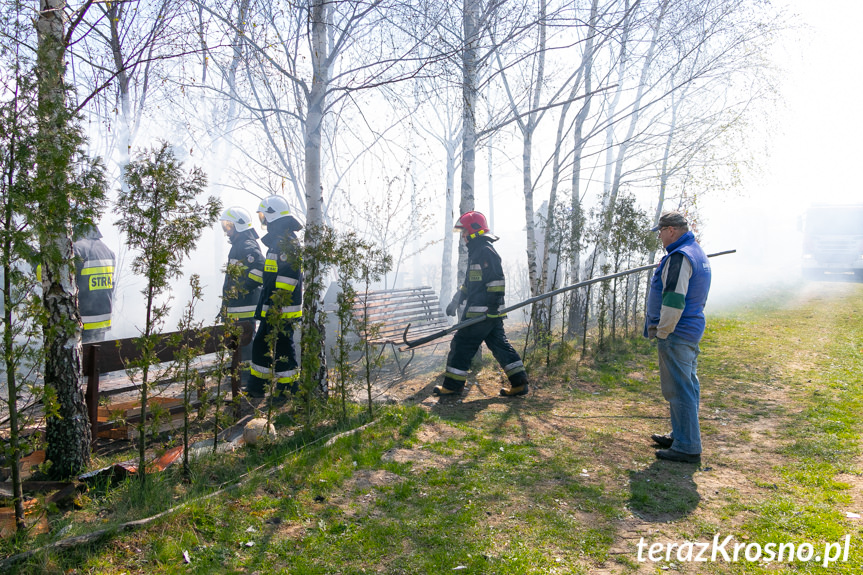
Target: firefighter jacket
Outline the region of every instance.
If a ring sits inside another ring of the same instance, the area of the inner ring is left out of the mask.
[[[236,233],[230,238],[231,248],[228,256],[230,265],[238,266],[243,269],[238,277],[226,272],[223,288],[223,304],[226,309],[226,317],[232,319],[248,319],[254,317],[259,303],[265,262],[257,240],[257,233],[252,229]]]
[[[268,233],[261,239],[267,249],[263,275],[263,283],[255,317],[262,320],[270,313],[274,294],[281,290],[293,294],[289,304],[280,308],[283,318],[298,319],[302,317],[302,273],[300,267],[300,245],[294,232],[300,228],[299,223],[290,215],[268,223]]]
[[[101,235],[97,230],[93,230],[87,236],[74,242],[74,249],[76,269],[76,278],[79,290],[78,294],[79,310],[82,319],[84,331],[110,328],[113,303],[113,280],[115,261],[115,255],[106,244],[99,239]]]
[[[505,279],[500,257],[491,244],[496,238],[488,236],[479,236],[468,241],[468,266],[465,279],[459,289],[462,295],[462,301],[466,300],[462,320],[480,316],[484,314],[491,318],[504,317],[499,314],[498,310],[505,307]]]

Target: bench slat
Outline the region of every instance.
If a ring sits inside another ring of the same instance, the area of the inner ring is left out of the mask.
[[[98,363],[98,373],[107,373],[125,369],[125,361],[139,356],[139,352],[135,344],[135,338],[123,339],[83,344],[83,373],[88,374],[93,370],[92,357],[89,348],[99,346]],[[163,362],[171,361],[179,347],[183,345],[182,340],[180,345],[170,345],[170,339],[177,336],[179,332],[160,334],[160,344],[157,349],[157,358]],[[205,332],[209,331],[209,336],[204,343],[203,355],[215,352],[218,341],[225,337],[225,326],[215,326],[210,328],[203,328]],[[243,330],[240,338],[239,347],[250,344],[254,331],[254,326],[252,322],[239,322]],[[190,345],[198,345],[203,337],[200,333],[188,340]]]

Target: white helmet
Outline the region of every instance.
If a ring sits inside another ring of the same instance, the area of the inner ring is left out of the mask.
[[[277,195],[272,195],[262,200],[259,205],[257,212],[263,214],[268,224],[281,218],[291,215],[289,205],[283,196]]]
[[[220,220],[224,222],[231,222],[236,232],[242,232],[252,228],[252,218],[248,211],[243,208],[235,206],[233,206],[226,209],[221,215]]]

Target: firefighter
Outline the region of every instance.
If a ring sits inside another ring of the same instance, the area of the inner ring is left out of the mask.
[[[83,325],[82,342],[86,343],[104,340],[110,330],[113,304],[115,253],[101,240],[102,234],[96,226],[90,226],[73,244],[76,268],[76,278],[78,285],[78,305]]]
[[[503,317],[498,311],[504,307],[505,279],[500,257],[492,245],[498,238],[491,234],[484,214],[474,211],[469,211],[462,215],[455,224],[454,231],[459,231],[468,249],[468,267],[465,279],[445,311],[448,315],[455,316],[461,304],[465,304],[461,321],[485,315],[485,320],[457,331],[451,342],[443,383],[433,389],[433,394],[440,396],[458,396],[464,387],[471,361],[482,342],[486,344],[508,377],[511,388],[499,390],[502,396],[520,396],[528,393],[528,379],[521,358],[508,341],[503,326]]]
[[[242,270],[238,278],[227,272],[223,286],[223,302],[226,319],[254,319],[263,280],[264,258],[257,241],[258,235],[252,226],[251,216],[247,210],[234,206],[225,210],[220,218],[222,228],[230,243],[229,264],[241,266]]]
[[[229,264],[240,268],[231,273],[226,273],[222,291],[223,305],[222,313],[224,321],[254,320],[263,281],[264,258],[257,240],[259,236],[253,227],[252,218],[248,211],[240,207],[234,206],[224,211],[220,219],[221,226],[231,245],[229,256]],[[241,360],[246,361],[251,359],[251,344],[241,349]],[[236,271],[241,272],[237,276]]]
[[[302,275],[299,262],[300,246],[295,233],[303,227],[291,214],[286,200],[282,196],[272,195],[261,201],[257,211],[261,224],[267,231],[262,240],[267,250],[263,273],[263,283],[255,315],[261,322],[253,342],[250,382],[244,390],[253,397],[263,397],[271,375],[272,359],[267,338],[274,328],[271,321],[266,321],[269,315],[276,313],[288,323],[280,330],[275,347],[275,368],[276,398],[284,398],[287,392],[296,393],[298,387],[299,373],[293,341],[293,326],[302,316]],[[283,294],[282,305],[277,308],[273,303],[273,299],[278,294]]]

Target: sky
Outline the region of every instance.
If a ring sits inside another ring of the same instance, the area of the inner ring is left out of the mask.
[[[742,196],[734,198],[706,198],[701,207],[704,222],[703,245],[708,252],[737,248],[738,254],[714,259],[714,285],[710,297],[722,301],[730,297],[744,276],[762,285],[773,281],[796,280],[800,275],[802,235],[797,228],[798,219],[812,203],[863,203],[863,190],[856,170],[863,147],[859,138],[863,130],[863,112],[860,101],[863,79],[858,72],[857,58],[861,55],[858,26],[863,19],[863,3],[846,0],[789,0],[787,9],[799,15],[800,30],[789,32],[777,48],[775,60],[784,70],[781,89],[785,105],[777,108],[769,120],[776,131],[768,143],[760,174],[748,177]]]

